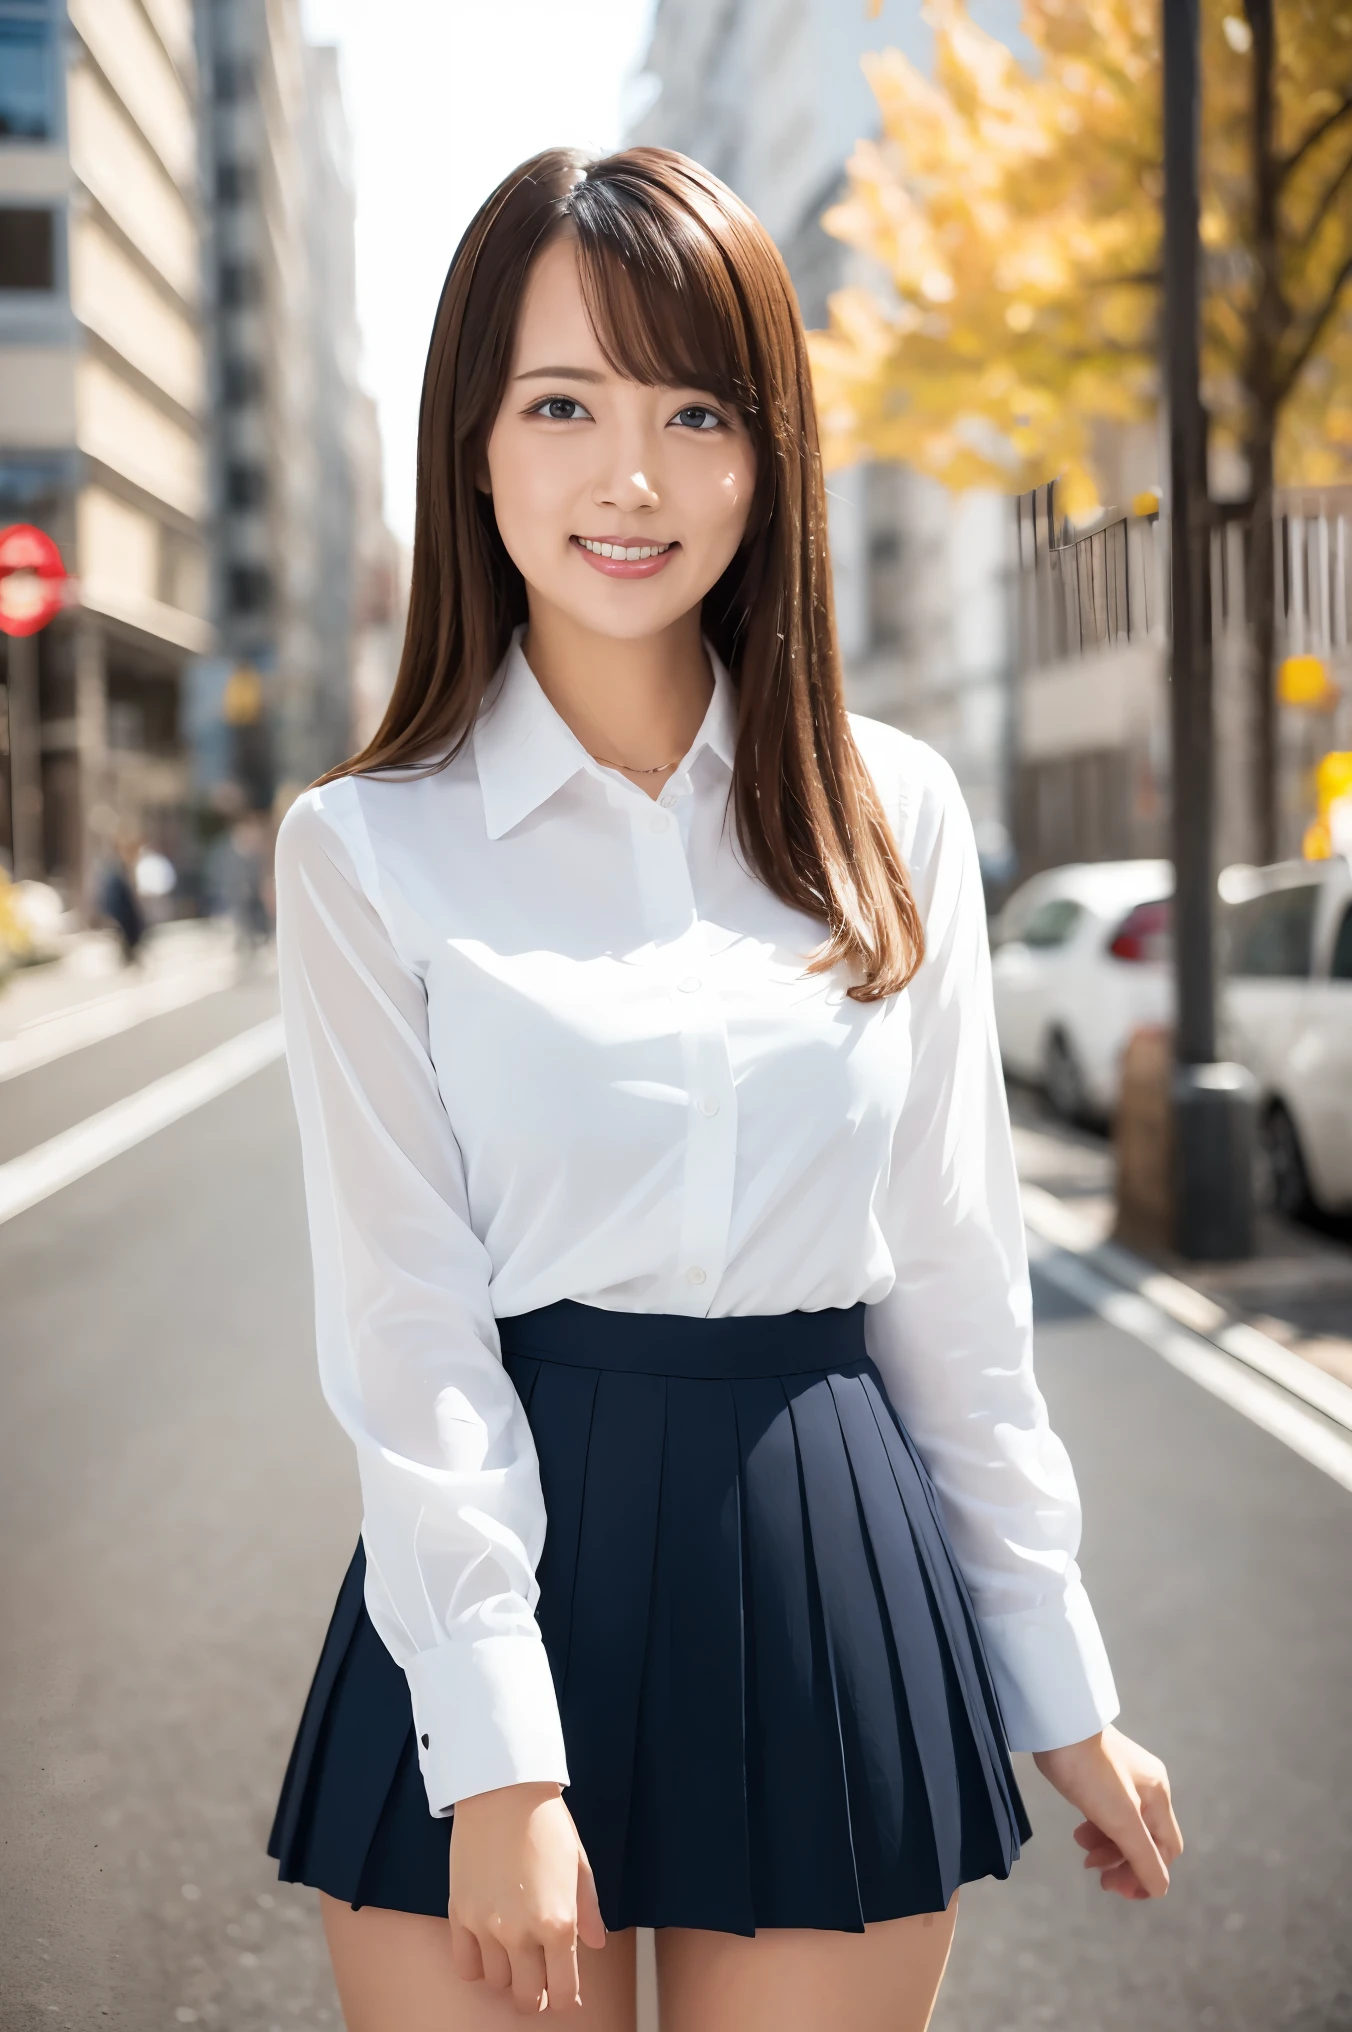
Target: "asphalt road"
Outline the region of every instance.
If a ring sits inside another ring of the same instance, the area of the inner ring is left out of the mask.
[[[0,1642],[0,2026],[287,2032],[339,2025],[310,1894],[277,1885],[262,1847],[297,1711],[358,1521],[353,1468],[314,1383],[300,1170],[283,1068],[273,1066],[0,1228],[4,1347],[0,1376],[0,1513],[5,1547]],[[1084,1565],[1117,1667],[1126,1726],[1169,1760],[1189,1847],[1162,1906],[1126,1907],[1080,1873],[1065,1811],[1030,1767],[1024,1777],[1036,1835],[1010,1884],[970,1887],[934,2032],[1329,2031],[1352,2024],[1352,1497],[1134,1342],[1044,1287],[1038,1292],[1042,1384],[1076,1461],[1088,1511]],[[0,1158],[70,1124],[269,1013],[271,989],[255,982],[0,1086]]]

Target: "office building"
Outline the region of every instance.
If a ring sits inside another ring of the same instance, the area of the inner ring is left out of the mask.
[[[6,701],[30,722],[17,782],[5,767],[1,844],[12,853],[18,801],[20,874],[49,876],[78,896],[99,840],[121,822],[174,849],[184,825],[188,786],[180,736],[185,667],[212,647],[207,582],[206,384],[200,282],[199,95],[191,0],[0,0],[0,523],[34,522],[56,539],[80,597],[40,635],[34,698]]]

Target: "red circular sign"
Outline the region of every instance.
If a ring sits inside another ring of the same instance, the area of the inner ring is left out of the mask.
[[[43,531],[31,525],[15,524],[0,531],[0,632],[13,636],[28,636],[44,628],[65,605],[67,579],[59,550],[53,540]]]

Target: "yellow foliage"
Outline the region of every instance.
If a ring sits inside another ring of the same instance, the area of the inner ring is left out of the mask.
[[[1077,518],[1096,506],[1092,435],[1097,422],[1147,419],[1156,407],[1162,183],[1159,0],[1024,0],[1022,27],[1039,60],[1032,70],[970,20],[964,0],[931,0],[925,11],[936,35],[932,83],[894,49],[864,60],[881,112],[881,136],[856,147],[845,193],[823,224],[862,256],[868,277],[832,297],[829,330],[810,336],[828,461],[841,465],[862,456],[904,460],[955,488],[986,484],[1017,492],[1058,477],[1062,509]],[[1282,285],[1291,313],[1288,365],[1296,368],[1282,411],[1278,477],[1316,484],[1352,476],[1352,321],[1346,292],[1299,362],[1296,355],[1352,258],[1352,117],[1352,41],[1352,0],[1278,0],[1277,147],[1289,159],[1280,200]],[[1249,125],[1251,42],[1241,0],[1204,0],[1204,393],[1221,434],[1242,440],[1247,425],[1245,369],[1257,275],[1250,249]]]
[[[1278,670],[1278,696],[1284,704],[1303,707],[1326,708],[1336,703],[1339,693],[1330,680],[1326,665],[1320,657],[1308,653],[1285,657]]]

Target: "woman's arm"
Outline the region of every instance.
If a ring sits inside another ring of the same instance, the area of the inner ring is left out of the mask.
[[[1078,1493],[1066,1450],[1051,1429],[1033,1370],[1032,1309],[1018,1184],[994,1018],[982,883],[970,821],[953,773],[940,758],[912,743],[922,779],[898,830],[926,929],[926,957],[910,989],[913,1074],[897,1132],[887,1199],[888,1237],[897,1271],[893,1290],[868,1312],[868,1341],[891,1396],[930,1471],[971,1593],[1012,1748],[1036,1751],[1046,1773],[1101,1829],[1105,1813],[1133,1881],[1155,1895],[1168,1885],[1161,1859],[1171,1842],[1162,1819],[1154,1838],[1123,1786],[1133,1770],[1152,1801],[1164,1768],[1110,1726],[1119,1704],[1104,1645],[1076,1563],[1081,1523]]]
[[[533,1613],[545,1519],[536,1455],[525,1414],[500,1360],[485,1251],[470,1227],[462,1159],[442,1102],[429,1050],[425,989],[391,937],[355,782],[341,780],[302,797],[280,828],[277,853],[279,971],[288,1058],[301,1136],[315,1278],[318,1355],[325,1396],[358,1450],[372,1611],[380,1634],[409,1679],[423,1775],[432,1811],[441,1815],[466,1796],[527,1781],[568,1782],[555,1690]]]

